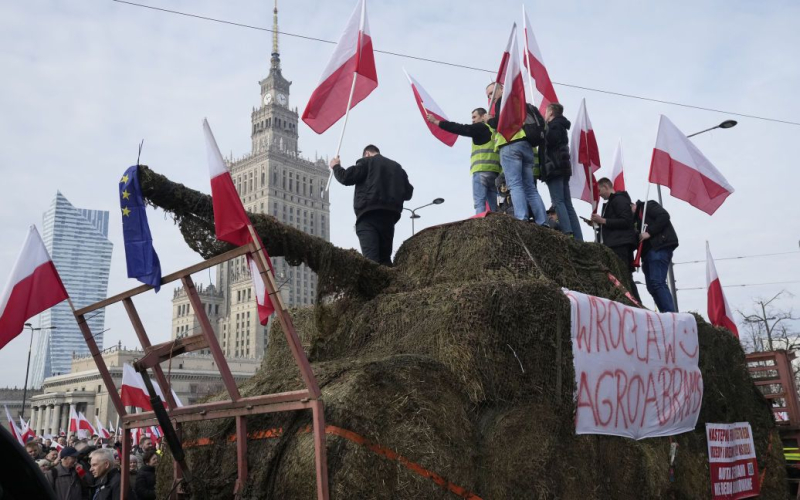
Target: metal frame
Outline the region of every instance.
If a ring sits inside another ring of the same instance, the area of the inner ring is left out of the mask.
[[[128,489],[131,485],[128,469],[128,462],[131,446],[131,429],[158,425],[155,413],[151,411],[137,414],[128,414],[84,316],[88,313],[122,301],[146,356],[133,363],[136,370],[146,375],[151,368],[166,400],[169,418],[179,436],[182,422],[234,417],[236,422],[237,470],[238,474],[233,493],[239,497],[244,487],[248,476],[246,416],[250,415],[311,409],[315,451],[317,500],[329,500],[327,469],[324,410],[321,392],[269,266],[268,258],[252,226],[248,226],[253,242],[163,277],[161,281],[162,286],[180,279],[201,327],[201,334],[155,345],[151,344],[133,302],[133,297],[153,289],[148,285],[143,285],[77,310],[70,300],[70,306],[107,389],[112,403],[120,416],[123,431],[121,461],[121,500],[126,500]],[[295,361],[302,375],[306,389],[242,398],[204,309],[191,277],[194,273],[244,255],[254,259]],[[226,401],[176,407],[168,380],[160,367],[160,363],[180,354],[206,348],[210,349],[230,398]],[[176,461],[174,468],[174,492],[171,498],[179,498],[184,492],[182,485],[185,472]]]

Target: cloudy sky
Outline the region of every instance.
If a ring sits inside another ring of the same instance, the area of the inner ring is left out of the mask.
[[[8,276],[29,224],[38,224],[59,189],[76,207],[111,210],[110,236],[114,244],[109,295],[137,285],[126,277],[116,185],[122,171],[135,162],[138,142],[145,139],[142,162],[172,179],[207,192],[209,188],[200,120],[208,116],[223,154],[240,157],[250,152],[250,110],[259,103],[258,81],[268,73],[271,33],[164,13],[105,0],[65,1],[0,2],[0,171],[1,281]],[[800,34],[796,29],[800,6],[791,1],[627,2],[528,2],[526,6],[553,81],[789,121],[800,121],[800,69],[796,55]],[[647,172],[660,114],[665,114],[687,134],[716,125],[727,117],[739,120],[738,127],[697,136],[696,143],[737,190],[712,218],[667,194],[664,201],[681,240],[674,261],[704,260],[707,239],[716,258],[794,251],[791,255],[716,262],[724,285],[800,281],[800,223],[796,211],[800,180],[793,150],[800,141],[800,126],[638,100],[555,84],[567,117],[573,120],[581,99],[585,97],[607,174],[617,140],[623,140],[627,183],[634,198],[645,198]],[[470,110],[486,103],[482,93],[492,74],[377,53],[380,87],[352,112],[342,153],[344,162],[353,162],[366,143],[374,143],[406,168],[415,187],[411,209],[443,196],[444,205],[423,209],[418,228],[465,218],[472,214],[468,167],[469,141],[461,139],[450,149],[430,136],[416,109],[402,67],[415,76],[453,120],[468,121]],[[368,16],[376,49],[496,70],[511,24],[521,18],[520,0],[472,1],[405,1],[370,0]],[[280,4],[280,30],[335,41],[353,8],[354,0],[294,0]],[[282,35],[280,49],[284,76],[293,81],[290,105],[302,111],[334,46]],[[163,0],[149,5],[270,28],[272,1]],[[166,273],[197,262],[171,221],[158,211],[150,211],[150,225]],[[331,187],[332,241],[341,247],[356,247],[351,188]],[[152,339],[169,339],[172,286],[137,300]],[[727,288],[731,308],[748,309],[754,297],[770,297],[784,289],[795,295],[779,302],[784,309],[798,302],[800,283]],[[0,385],[23,385],[28,333],[0,350]],[[320,137],[301,123],[300,146],[304,157],[333,156],[340,129],[338,124]],[[136,345],[135,337],[120,306],[107,311],[106,344]],[[704,264],[676,265],[678,289],[705,286]],[[679,291],[680,309],[706,311],[704,290]],[[412,234],[409,220],[403,218],[397,227],[396,247]],[[589,216],[589,205],[577,201],[580,215]],[[208,283],[208,274],[195,278]]]

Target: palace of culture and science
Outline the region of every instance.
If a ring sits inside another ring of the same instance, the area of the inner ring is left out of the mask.
[[[269,75],[261,81],[259,106],[251,112],[251,129],[252,149],[250,154],[227,164],[245,210],[272,215],[283,223],[315,236],[330,240],[330,211],[327,193],[320,197],[330,171],[323,160],[311,161],[300,157],[298,149],[298,110],[290,107],[290,82],[282,76],[278,45],[277,4],[273,16],[273,46]],[[264,353],[268,328],[259,324],[252,282],[245,258],[240,257],[217,267],[216,284],[198,290],[225,356],[231,358],[260,358]],[[304,265],[294,267],[287,265],[283,258],[273,258],[273,266],[287,307],[300,307],[313,305],[317,290],[317,276]],[[172,338],[199,333],[199,326],[183,288],[175,290],[173,301]]]

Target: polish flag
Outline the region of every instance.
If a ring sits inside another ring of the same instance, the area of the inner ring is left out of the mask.
[[[110,437],[110,432],[105,428],[103,426],[98,416],[95,416],[95,427],[97,431],[98,436],[102,438],[106,439]]]
[[[31,439],[36,437],[35,431],[29,427],[29,422],[25,422],[21,416],[19,419],[22,438],[23,442],[26,443]]]
[[[21,251],[13,267],[8,281],[0,297],[0,349],[21,333],[27,320],[68,298],[68,295],[57,271],[35,226],[31,225]]]
[[[588,202],[592,205],[594,214],[597,210],[599,196],[595,173],[600,167],[599,152],[594,132],[586,108],[585,99],[582,99],[577,118],[574,122],[570,144],[570,155],[573,171],[570,180],[570,189],[572,197]]]
[[[246,213],[223,159],[207,120],[204,119],[203,125],[206,145],[207,158],[211,180],[212,201],[214,214],[216,235],[217,239],[239,246],[248,244],[253,240],[248,229],[251,223]],[[256,293],[257,308],[261,325],[265,325],[274,309],[254,260],[248,255],[248,262]],[[271,261],[259,236],[258,242],[262,248],[271,272],[274,272]]]
[[[669,187],[672,195],[711,215],[718,209],[729,195],[733,193],[734,189],[723,176],[687,137],[665,116],[661,115],[657,139],[652,158],[649,178],[649,182]]]
[[[68,430],[71,434],[77,434],[79,429],[79,425],[78,424],[79,418],[74,406],[75,405],[70,405],[69,427]]]
[[[457,135],[446,131],[433,123],[427,122],[427,114],[429,113],[434,116],[437,120],[444,121],[449,121],[445,113],[419,83],[404,70],[411,86],[416,102],[425,123],[433,135],[439,140],[452,148],[458,137]]]
[[[511,52],[512,46],[513,41],[514,43],[517,28],[516,23],[514,23],[504,52],[503,53],[497,75],[494,81],[501,84],[504,84]]]
[[[89,435],[87,437],[98,434],[96,430],[82,412],[78,412],[78,430],[79,434],[82,432]]]
[[[527,114],[524,83],[519,62],[519,52],[516,37],[513,37],[510,54],[505,75],[505,82],[499,114],[497,131],[508,141],[522,128]]]
[[[15,439],[24,447],[25,443],[22,437],[23,436],[22,432],[17,425],[14,419],[11,415],[6,405],[4,405],[10,432]]]
[[[611,176],[611,180],[615,191],[625,191],[625,184],[623,166],[623,162],[624,164],[621,142],[621,138],[616,148],[614,156]]]
[[[320,135],[345,115],[349,104],[351,109],[368,96],[378,85],[373,49],[366,12],[366,0],[359,0],[328,64],[302,115],[302,120],[313,130]]]
[[[111,433],[115,433],[116,431],[110,420],[107,422],[109,423],[108,430]]]
[[[134,368],[131,364],[125,363],[123,366],[123,375],[120,395],[123,405],[138,408],[149,411],[153,411],[150,402],[150,397],[142,377]],[[157,394],[166,405],[166,400],[158,384],[154,384],[154,388]],[[172,395],[177,407],[182,407],[183,405],[176,393],[172,389]]]
[[[707,286],[707,298],[708,316],[712,325],[727,328],[734,336],[739,337],[738,329],[733,319],[734,317],[731,311],[724,294],[719,277],[716,270],[708,242],[706,242],[707,256],[706,268]]]
[[[530,21],[526,13],[523,4],[524,32],[526,48],[526,52],[523,58],[523,62],[530,75],[534,80],[539,99],[535,99],[540,101],[539,110],[543,116],[549,103],[559,102],[543,60],[539,47],[532,29]]]
[[[65,431],[62,429],[61,428],[59,432],[59,436],[61,436],[66,437],[67,435],[66,431]]]

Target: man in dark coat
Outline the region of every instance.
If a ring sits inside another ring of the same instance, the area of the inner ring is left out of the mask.
[[[330,166],[337,181],[346,186],[355,185],[354,198],[354,209],[356,216],[356,231],[364,257],[384,265],[392,266],[391,258],[395,225],[401,216],[404,201],[410,200],[413,194],[413,187],[409,182],[407,174],[398,163],[381,155],[379,149],[373,145],[369,145],[364,149],[362,158],[357,161],[355,165],[345,169],[340,165],[340,160],[338,156],[331,160]]]
[[[548,187],[552,203],[558,215],[560,230],[567,235],[572,235],[577,241],[584,241],[578,218],[571,201],[571,195],[569,187],[569,181],[572,174],[568,141],[568,131],[571,125],[567,118],[563,116],[563,105],[556,103],[550,103],[546,109],[545,120],[547,122],[545,139],[546,145],[545,165],[541,170],[542,177]]]
[[[60,457],[60,463],[49,471],[44,475],[55,491],[57,500],[89,500],[89,489],[87,485],[79,475],[75,468],[77,461],[78,451],[73,447],[66,447],[61,450]]]
[[[602,214],[593,214],[591,220],[600,226],[600,241],[614,252],[624,264],[629,275],[632,288],[631,292],[638,302],[642,302],[632,275],[634,268],[633,263],[635,250],[638,245],[638,238],[634,226],[634,219],[630,209],[631,201],[629,194],[624,191],[615,191],[612,182],[607,178],[601,178],[598,182],[598,189],[600,197],[606,201],[601,210]]]
[[[647,202],[646,216],[644,213],[644,202],[638,201],[634,204],[630,204],[638,232],[642,226],[642,217],[644,216],[645,231],[641,233],[640,238],[643,242],[642,251],[642,267],[645,277],[647,290],[653,298],[660,312],[675,312],[674,302],[666,281],[674,250],[679,244],[677,235],[670,221],[669,213],[653,200]]]
[[[156,500],[156,467],[159,457],[156,450],[152,449],[145,452],[143,456],[144,465],[138,470],[135,481],[135,486],[134,490],[136,494],[137,500]]]
[[[90,456],[91,470],[95,480],[92,490],[91,500],[119,500],[121,497],[121,475],[119,470],[115,465],[114,451],[109,448],[101,448],[92,452]],[[129,493],[128,498],[136,498],[130,494],[134,491],[129,487]]]

